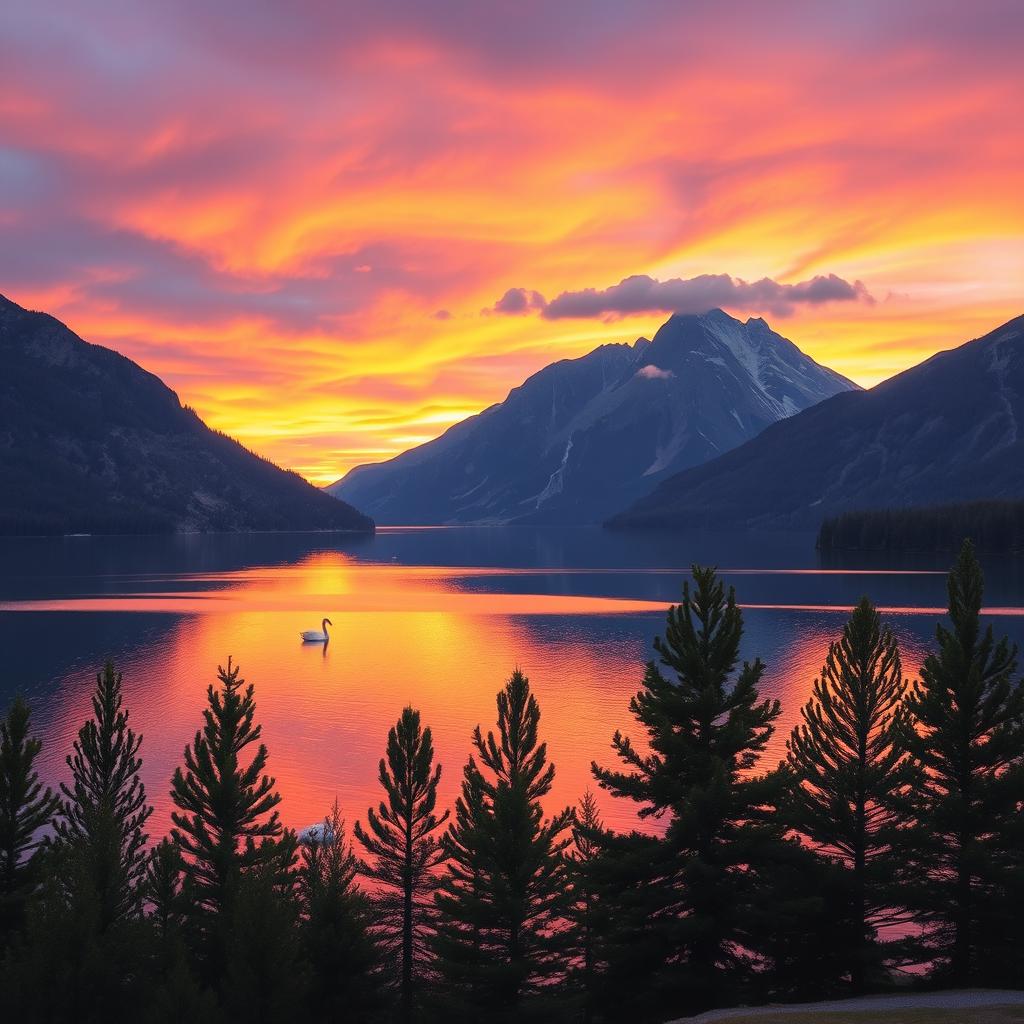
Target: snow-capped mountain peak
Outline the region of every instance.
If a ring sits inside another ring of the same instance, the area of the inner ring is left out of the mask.
[[[673,315],[650,340],[642,338],[631,344],[603,345],[581,358],[552,363],[511,391],[505,401],[451,428],[441,437],[382,464],[359,467],[328,490],[373,514],[379,523],[507,522],[511,521],[596,522],[644,494],[666,476],[732,449],[778,420],[856,385],[817,363],[759,319],[742,322],[717,309],[701,315]]]

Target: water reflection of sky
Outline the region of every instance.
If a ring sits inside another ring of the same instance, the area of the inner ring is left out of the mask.
[[[109,656],[122,668],[133,722],[144,735],[145,779],[156,808],[155,831],[168,824],[168,778],[200,721],[205,689],[230,653],[256,688],[260,718],[289,824],[307,825],[337,797],[350,820],[379,798],[375,772],[388,728],[406,702],[421,707],[445,767],[443,800],[453,800],[474,725],[493,723],[495,692],[516,664],[528,672],[542,705],[542,732],[559,772],[550,806],[574,801],[590,783],[590,760],[610,761],[609,740],[616,727],[635,732],[627,707],[669,602],[677,600],[685,567],[692,561],[718,564],[746,610],[745,656],[765,660],[764,692],[782,699],[784,716],[766,760],[775,763],[843,617],[864,592],[887,609],[909,672],[917,672],[945,598],[944,556],[908,558],[887,567],[877,558],[822,564],[806,535],[774,537],[707,535],[659,538],[590,530],[389,530],[371,538],[338,542],[318,535],[1,541],[0,642],[8,656],[0,700],[21,691],[31,698],[44,745],[43,769],[50,783],[64,777],[64,755],[87,708],[95,670]],[[1020,560],[989,564],[986,600],[998,630],[1024,640]],[[299,630],[317,627],[325,614],[336,624],[327,650],[298,643]],[[602,799],[608,820],[623,827],[634,820],[628,806]]]

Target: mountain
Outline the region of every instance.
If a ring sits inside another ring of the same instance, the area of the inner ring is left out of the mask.
[[[358,466],[327,491],[364,508],[382,524],[494,523],[595,523],[629,503],[678,470],[701,463],[739,445],[774,422],[856,385],[817,363],[759,319],[740,322],[718,309],[703,315],[673,315],[650,341],[603,345],[583,357],[555,362],[532,376],[502,402],[453,426],[442,436],[383,463]]]
[[[280,469],[209,427],[154,375],[111,350],[85,342],[52,316],[26,310],[0,295],[0,533],[93,533],[310,529],[372,531],[374,522],[348,505],[332,499],[294,473]]]
[[[843,393],[767,429],[760,436],[714,461],[675,475],[610,522],[614,527],[676,526],[697,524],[814,527],[825,518],[851,510],[906,507],[990,499],[1024,498],[1024,315],[977,340],[939,354],[867,391]]]

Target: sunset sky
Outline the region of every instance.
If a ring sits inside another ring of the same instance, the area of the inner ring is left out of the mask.
[[[674,308],[690,312],[718,305],[739,316],[761,315],[815,358],[867,385],[1024,312],[1024,4],[1017,2],[605,2],[294,2],[55,3],[8,0],[0,8],[0,292],[23,305],[54,313],[86,339],[116,348],[162,377],[212,425],[320,484],[437,435],[450,424],[502,398],[531,371],[601,343],[649,336]]]

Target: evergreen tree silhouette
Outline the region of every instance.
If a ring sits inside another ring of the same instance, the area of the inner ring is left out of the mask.
[[[449,812],[435,813],[441,765],[434,766],[431,729],[421,729],[419,712],[408,706],[388,735],[386,757],[379,761],[379,780],[388,798],[380,802],[378,810],[368,809],[366,831],[357,821],[354,834],[373,860],[362,871],[379,885],[380,893],[374,898],[374,907],[385,938],[383,946],[387,953],[398,958],[401,1015],[404,1022],[412,1019],[414,1007],[414,986],[427,958],[426,937],[432,933],[433,894],[438,882],[437,869],[444,859],[443,847],[434,833],[449,818]]]
[[[23,942],[9,963],[12,979],[11,990],[21,993],[20,1016],[29,1019],[115,1022],[128,1019],[138,1006],[141,991],[145,988],[147,927],[142,915],[142,878],[146,863],[144,826],[151,813],[139,775],[141,739],[128,727],[128,714],[123,707],[120,676],[109,662],[99,675],[92,699],[92,717],[81,726],[67,762],[72,772],[71,782],[63,785],[54,821],[54,839],[37,852],[45,883],[29,905]]]
[[[771,844],[764,852],[757,873],[757,887],[744,909],[744,928],[757,944],[758,964],[749,993],[749,1002],[789,1002],[849,995],[851,964],[861,955],[860,935],[853,925],[851,871],[836,858],[825,856],[803,842],[790,840]],[[778,777],[781,786],[791,785],[784,767]]]
[[[452,822],[442,841],[450,859],[436,898],[441,915],[434,940],[444,987],[446,1019],[518,1020],[527,1007],[538,1014],[554,995],[553,982],[564,976],[566,965],[557,924],[566,907],[567,874],[564,853],[570,842],[571,808],[544,820],[540,801],[550,790],[556,769],[547,760],[546,745],[538,741],[540,710],[526,677],[518,668],[497,696],[498,738],[490,731],[485,739],[477,726],[472,739],[480,764],[470,756]]]
[[[731,588],[727,596],[713,569],[693,567],[693,589],[684,582],[682,604],[669,609],[665,637],[654,640],[660,663],[648,662],[641,689],[630,701],[630,709],[646,734],[647,753],[617,731],[611,744],[626,768],[623,772],[592,765],[593,775],[604,789],[638,803],[640,818],[668,817],[663,837],[623,836],[608,844],[614,862],[606,873],[606,891],[620,904],[615,916],[618,935],[608,954],[622,962],[609,965],[621,995],[625,985],[656,1009],[658,1002],[694,1009],[735,1001],[752,968],[760,937],[749,930],[760,868],[782,836],[780,827],[766,811],[778,797],[775,777],[750,776],[773,731],[780,709],[776,700],[760,700],[758,687],[764,666],[760,660],[744,664],[734,677],[743,629],[742,617]]]
[[[593,793],[588,790],[581,799],[574,813],[572,828],[572,848],[567,854],[570,894],[567,915],[573,927],[573,953],[575,980],[582,992],[582,1016],[586,1024],[594,1020],[597,1008],[598,936],[600,929],[599,919],[603,909],[599,902],[599,891],[593,876],[593,867],[603,852],[604,825]]]
[[[902,701],[906,687],[896,640],[866,596],[853,611],[839,639],[831,644],[820,678],[815,680],[812,697],[802,710],[802,720],[787,742],[787,761],[794,783],[790,808],[790,823],[819,850],[849,866],[851,874],[851,925],[854,944],[850,973],[853,991],[861,994],[871,962],[876,928],[899,921],[893,881],[897,875],[893,852],[897,829],[907,824],[907,794],[921,779],[904,746],[909,715]]]
[[[335,1020],[367,1020],[381,1009],[379,966],[380,955],[371,933],[370,901],[355,882],[360,863],[346,837],[344,824],[336,801],[318,831],[303,839],[298,887],[302,916],[303,949],[311,972],[309,991],[309,1012],[312,1017]]]
[[[51,819],[58,806],[58,798],[41,784],[34,763],[42,747],[41,741],[30,736],[30,709],[22,699],[16,698],[9,709],[6,718],[0,722],[0,953],[4,947],[10,934],[21,926],[26,902],[38,884],[37,834]]]
[[[224,1019],[230,1021],[259,1021],[268,1024],[290,1024],[301,1017],[309,982],[305,968],[299,925],[298,872],[281,871],[280,865],[271,860],[252,867],[234,881],[230,908],[220,916],[225,962],[223,976],[218,985]],[[313,1018],[353,1020],[359,1018],[354,1009],[350,1014],[309,1013]],[[335,982],[340,989],[345,983],[340,975]]]
[[[162,943],[169,943],[179,931],[184,922],[188,901],[183,889],[184,866],[180,850],[171,840],[165,837],[151,852],[146,869],[144,887],[144,896],[149,908],[149,916]]]
[[[187,927],[191,899],[180,848],[166,836],[149,854],[143,889],[155,949],[152,959],[150,1008],[146,1018],[148,1024],[186,1020],[199,1022],[216,1019],[216,999],[214,993],[201,987],[190,962]]]
[[[948,579],[950,629],[940,623],[937,628],[938,651],[928,655],[906,701],[913,720],[906,732],[906,742],[925,773],[913,804],[919,826],[911,856],[920,878],[919,907],[929,930],[927,948],[944,978],[956,986],[984,982],[1001,961],[1003,939],[1014,915],[1002,871],[1015,850],[1012,834],[1022,810],[1021,776],[1024,771],[1024,685],[1014,679],[1018,650],[1005,638],[996,641],[991,625],[982,630],[980,619],[984,580],[970,542],[965,542]]]
[[[142,965],[131,957],[125,932],[142,919],[124,919],[102,928],[100,903],[91,882],[92,866],[82,855],[82,848],[61,847],[41,851],[47,867],[43,887],[28,906],[22,939],[11,946],[3,966],[2,986],[5,1020],[48,1021],[82,1021],[88,1024],[126,1020],[129,1000],[138,995],[126,986],[127,973]]]
[[[102,932],[115,922],[141,914],[141,886],[146,864],[146,823],[152,812],[139,773],[142,762],[138,755],[143,740],[128,726],[128,711],[123,708],[122,677],[108,661],[98,678],[92,701],[93,716],[82,725],[67,761],[72,773],[72,785],[60,784],[63,797],[54,825],[57,846],[73,853],[79,883],[93,887],[99,906],[99,927]]]
[[[295,835],[284,830],[276,808],[280,801],[273,778],[265,774],[268,750],[260,741],[261,727],[255,723],[254,686],[246,684],[229,657],[227,668],[218,667],[219,686],[208,686],[204,725],[184,751],[185,766],[174,771],[171,794],[176,810],[172,812],[172,838],[181,851],[193,906],[201,915],[217,915],[229,909],[241,877],[248,872],[271,867],[287,874],[295,858]],[[259,743],[246,765],[245,758],[248,748]]]
[[[1002,893],[1005,898],[1005,910],[1002,920],[996,923],[1002,926],[1001,931],[987,943],[986,953],[992,961],[990,975],[993,982],[1002,986],[1013,984],[1020,971],[1020,952],[1024,947],[1024,764],[1018,763],[1007,781],[1016,805],[1016,813],[1010,813],[1001,868]]]

